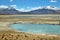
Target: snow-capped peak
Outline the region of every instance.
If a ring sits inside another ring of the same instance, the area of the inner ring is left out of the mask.
[[[0,5],[0,9],[6,9],[10,10],[11,9],[15,9],[13,7],[7,6],[2,5],[1,7]]]
[[[58,10],[59,8],[52,6],[46,6],[43,8],[47,9]]]
[[[56,8],[52,6],[46,6],[46,8],[52,9],[50,8]]]
[[[11,7],[8,7],[8,10],[12,9],[16,9],[15,8]]]
[[[8,8],[8,6],[2,5],[1,4],[0,9],[4,9]]]

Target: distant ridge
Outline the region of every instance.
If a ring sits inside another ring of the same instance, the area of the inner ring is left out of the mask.
[[[4,15],[7,14],[8,15],[13,14],[11,15],[18,14],[60,14],[60,9],[56,7],[51,6],[47,6],[45,7],[44,7],[40,9],[33,10],[28,12],[23,12],[16,9],[12,7],[4,8],[0,8],[0,15]]]
[[[50,6],[46,6],[46,7],[41,8],[43,9],[39,9],[31,11],[30,12],[30,13],[35,14],[60,14],[60,9],[59,9],[55,7]]]
[[[12,7],[7,7],[9,8],[0,8],[0,14],[19,14],[21,12]]]

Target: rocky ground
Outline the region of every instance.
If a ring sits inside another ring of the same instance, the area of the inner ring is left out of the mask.
[[[31,34],[20,32],[8,31],[0,31],[0,40],[60,40],[60,36],[53,36],[43,35],[39,35]]]

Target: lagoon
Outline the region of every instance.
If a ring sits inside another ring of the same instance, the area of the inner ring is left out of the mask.
[[[60,25],[56,25],[46,24],[34,24],[26,23],[23,23],[19,24],[14,24],[10,25],[10,27],[16,30],[24,32],[31,33],[44,34],[60,34]]]

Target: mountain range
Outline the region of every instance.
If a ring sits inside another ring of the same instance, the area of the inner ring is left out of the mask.
[[[9,15],[13,14],[11,15],[16,14],[60,14],[60,9],[55,7],[49,6],[45,6],[47,7],[43,7],[39,9],[28,11],[30,12],[24,12],[17,10],[16,9],[12,7],[4,8],[0,8],[0,14],[5,15],[5,14]]]

